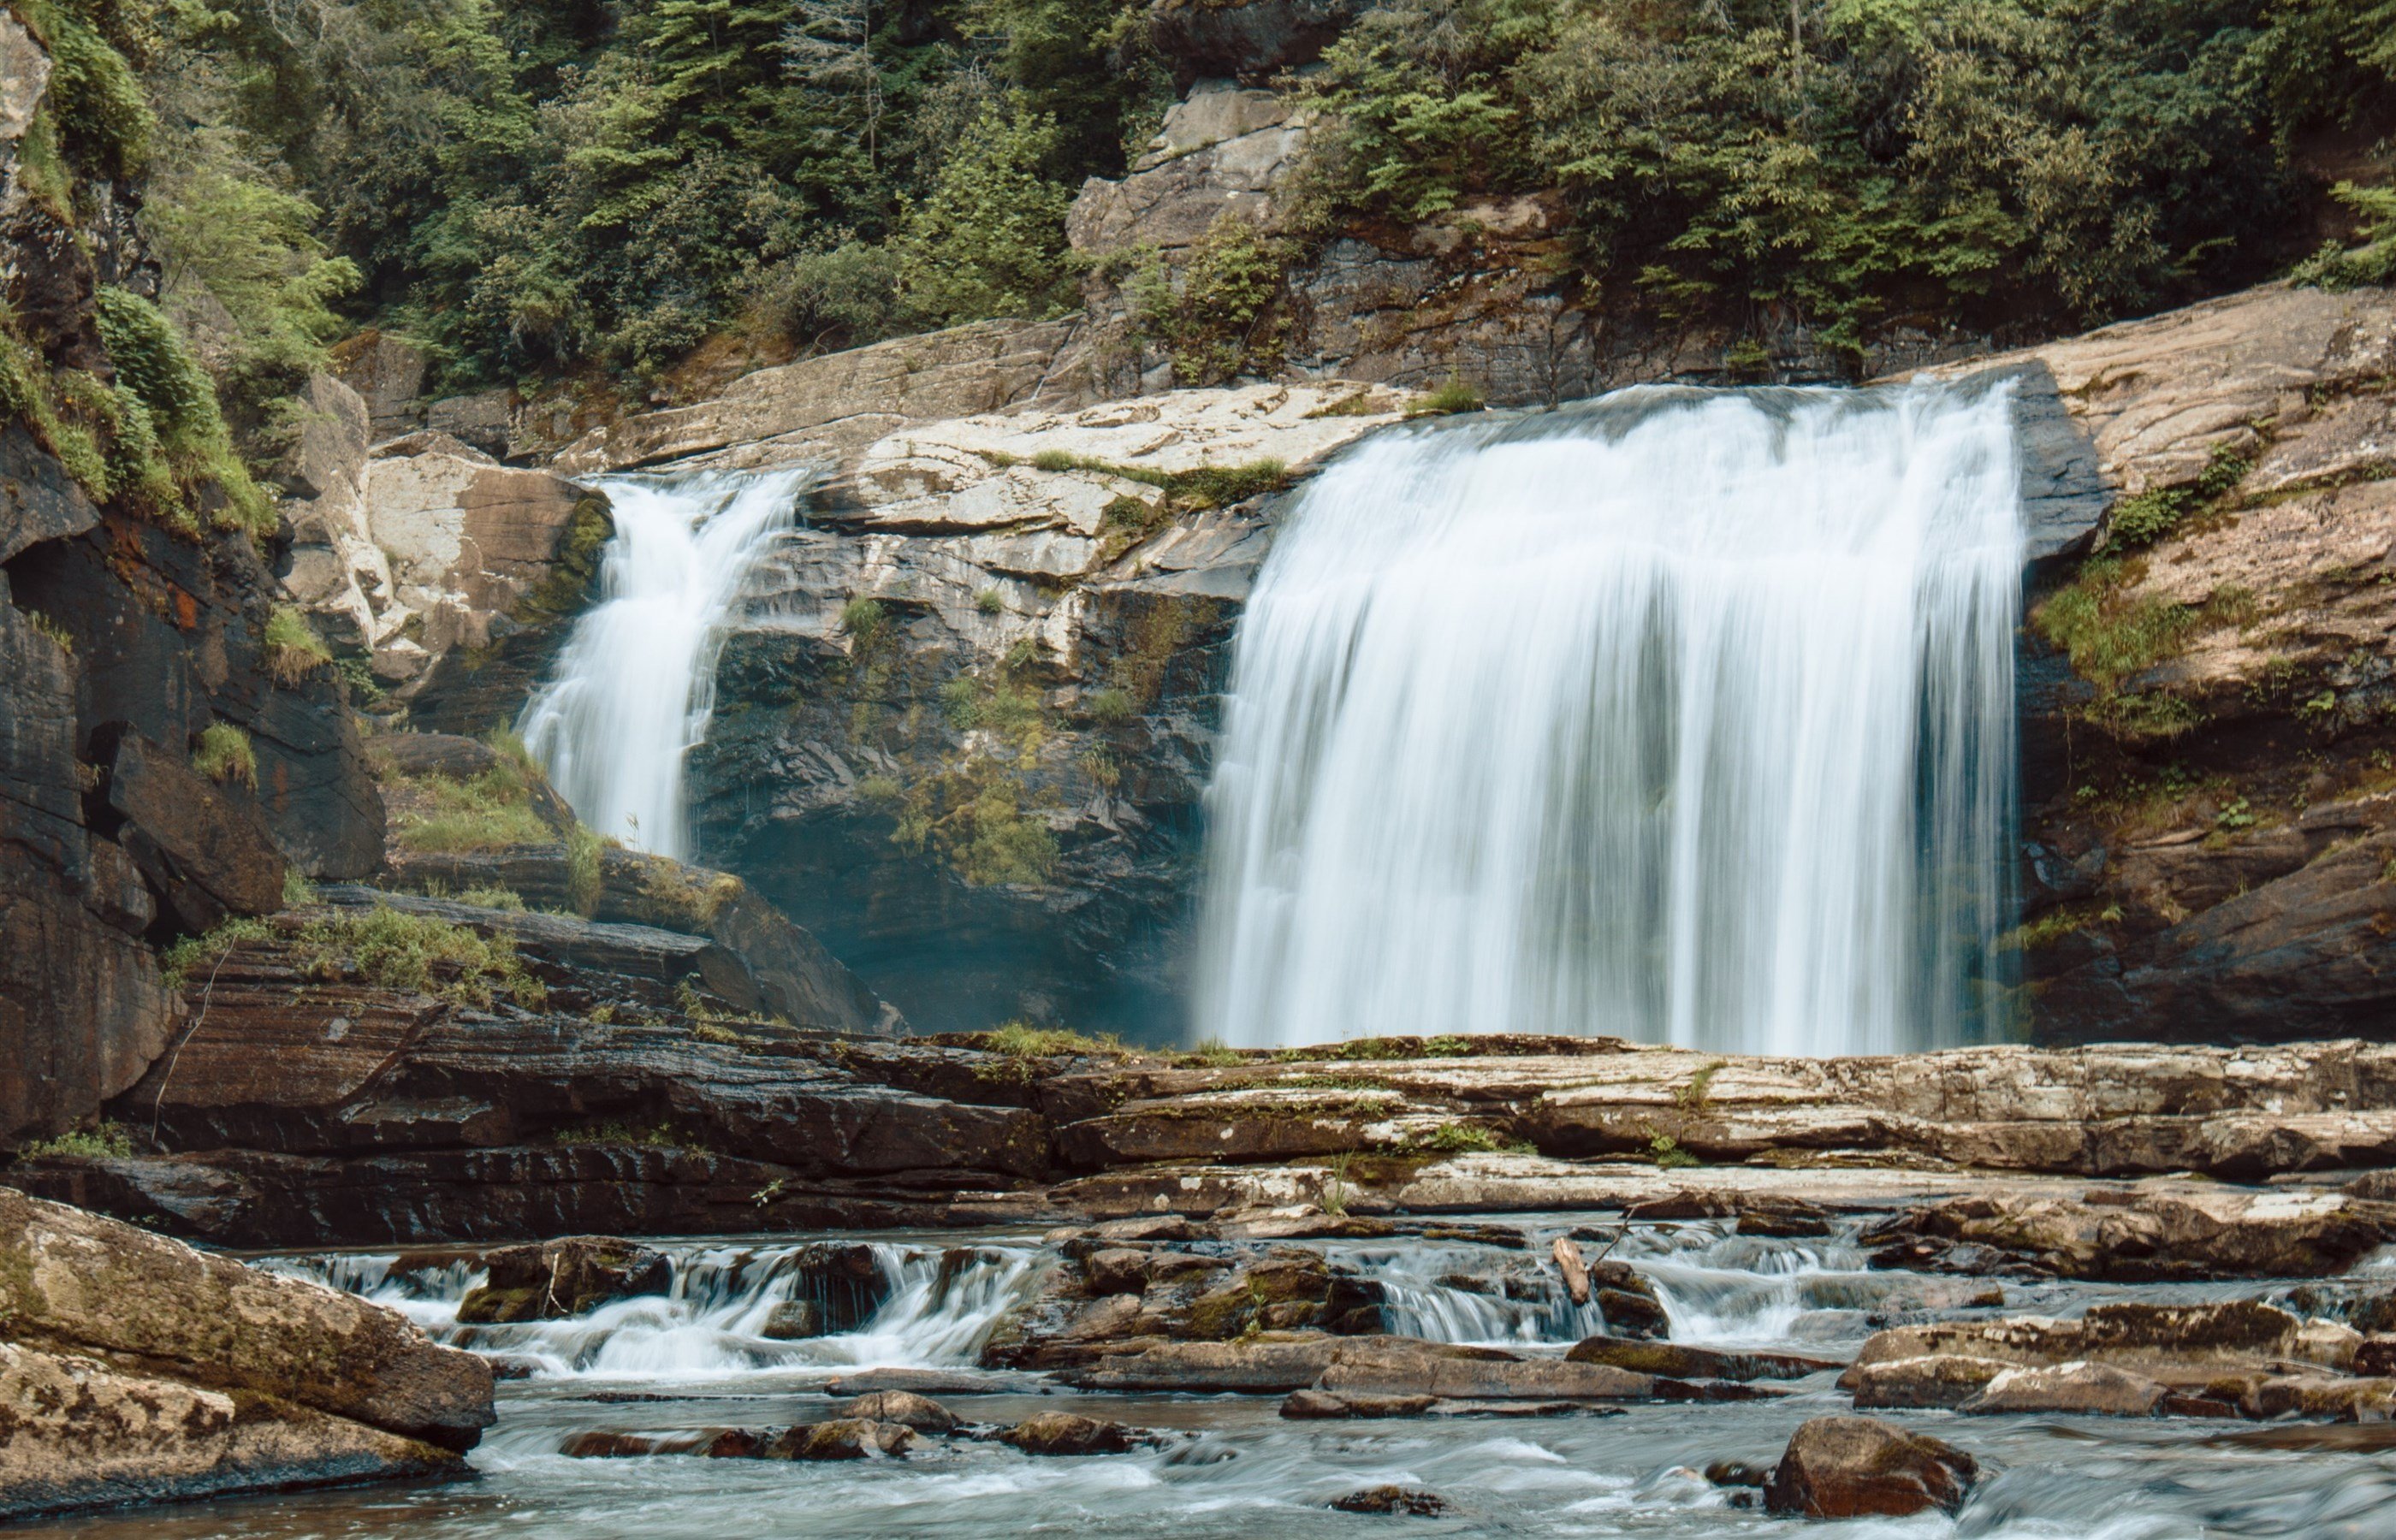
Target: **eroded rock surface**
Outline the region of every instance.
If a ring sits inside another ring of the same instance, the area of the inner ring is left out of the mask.
[[[1978,1465],[1973,1456],[1937,1439],[1914,1433],[1874,1418],[1823,1416],[1798,1428],[1765,1487],[1765,1504],[1770,1511],[1817,1519],[1904,1516],[1936,1507],[1953,1514],[1978,1476]]]

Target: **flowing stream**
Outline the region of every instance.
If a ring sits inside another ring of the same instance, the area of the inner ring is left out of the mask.
[[[1730,1052],[1822,1055],[1906,1051],[1963,1042],[2002,1026],[1998,936],[2011,922],[2005,856],[2015,792],[2013,652],[2020,590],[2018,474],[2006,392],[1914,387],[1877,391],[1634,389],[1560,412],[1460,418],[1377,433],[1323,472],[1288,514],[1241,623],[1215,781],[1198,1030],[1232,1045],[1297,1045],[1366,1035],[1496,1031],[1607,1033]]]
[[[640,849],[682,859],[689,854],[683,771],[687,751],[703,738],[714,697],[714,672],[727,618],[756,560],[792,523],[805,471],[753,473],[704,472],[665,477],[619,476],[600,483],[611,500],[617,532],[604,550],[601,601],[578,620],[552,677],[526,704],[517,728],[562,796],[591,829]]]
[[[2088,1417],[1966,1417],[1945,1412],[1879,1413],[1966,1447],[1987,1469],[1959,1515],[1803,1525],[1744,1507],[1700,1475],[1715,1460],[1769,1466],[1801,1421],[1849,1410],[1828,1371],[1780,1385],[1787,1396],[1748,1403],[1636,1405],[1617,1416],[1466,1417],[1348,1423],[1287,1422],[1271,1396],[1078,1394],[1036,1376],[975,1369],[981,1347],[1009,1308],[1030,1296],[1055,1251],[1026,1233],[832,1239],[830,1244],[871,1247],[880,1305],[838,1335],[785,1343],[760,1334],[775,1306],[805,1296],[809,1238],[659,1243],[674,1264],[670,1292],[553,1322],[459,1327],[455,1313],[476,1271],[441,1256],[340,1254],[268,1259],[265,1265],[395,1305],[441,1338],[489,1356],[504,1375],[499,1422],[472,1458],[479,1478],[468,1482],[292,1494],[85,1517],[24,1527],[26,1533],[95,1540],[296,1540],[315,1536],[420,1540],[649,1540],[1048,1534],[1249,1540],[1262,1529],[1298,1540],[1388,1533],[1696,1540],[1792,1533],[1882,1540],[2386,1540],[2396,1504],[2396,1440],[2364,1429]],[[1667,1307],[1674,1342],[1789,1348],[1839,1361],[1880,1323],[2005,1310],[2070,1316],[2099,1300],[2268,1296],[2270,1283],[2132,1287],[1944,1278],[1873,1269],[1847,1234],[1802,1240],[1743,1236],[1718,1223],[1637,1227],[1610,1254],[1644,1273]],[[972,1438],[930,1439],[904,1457],[816,1465],[692,1457],[569,1458],[561,1452],[579,1434],[777,1426],[828,1416],[836,1377],[875,1365],[941,1371],[939,1400],[969,1423],[1002,1426],[1041,1410],[1071,1409],[1161,1431],[1160,1446],[1117,1456],[1037,1459]],[[1559,1351],[1603,1322],[1563,1300],[1545,1259],[1548,1240],[1584,1216],[1520,1217],[1528,1249],[1409,1238],[1319,1243],[1383,1288],[1390,1329],[1533,1353]],[[1454,1506],[1439,1520],[1396,1520],[1331,1511],[1335,1497],[1382,1482],[1431,1489]]]

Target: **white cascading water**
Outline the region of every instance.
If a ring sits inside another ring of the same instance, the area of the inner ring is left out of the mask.
[[[1730,1052],[1827,1055],[1912,1050],[1968,1041],[2000,1027],[1999,937],[2011,918],[2006,854],[2015,797],[2013,650],[2021,587],[2018,473],[2006,392],[1913,387],[1872,391],[1634,389],[1558,413],[1445,422],[1374,435],[1320,475],[1291,511],[1241,622],[1216,777],[1197,1029],[1233,1046],[1288,1046],[1371,1035],[1506,1031],[1613,1034]]]
[[[714,670],[728,617],[755,562],[792,524],[805,470],[755,473],[704,472],[670,477],[615,477],[599,484],[611,498],[616,533],[604,550],[601,601],[578,620],[550,681],[530,698],[517,729],[556,788],[586,825],[630,846],[682,859],[689,853],[683,790],[685,757],[703,738],[714,701]]]

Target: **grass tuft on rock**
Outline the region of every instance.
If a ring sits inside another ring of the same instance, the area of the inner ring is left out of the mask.
[[[1124,1056],[1128,1050],[1113,1033],[1093,1036],[1060,1028],[1044,1028],[1031,1022],[1014,1019],[979,1035],[979,1046],[988,1051],[1017,1058],[1077,1055]]]
[[[293,605],[277,605],[272,612],[263,631],[264,665],[273,683],[285,688],[296,688],[332,662],[331,650],[316,633],[304,613]]]
[[[204,729],[192,757],[193,767],[200,774],[220,784],[238,782],[254,790],[257,784],[257,762],[254,748],[247,735],[231,724],[218,723]]]
[[[326,979],[350,976],[378,987],[439,998],[481,1009],[502,998],[531,1010],[545,1003],[546,988],[525,969],[508,936],[483,936],[465,925],[379,906],[369,910],[343,912],[308,923],[295,936],[303,969]]]

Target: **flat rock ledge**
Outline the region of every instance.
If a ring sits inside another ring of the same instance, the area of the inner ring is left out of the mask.
[[[494,1418],[491,1370],[480,1358],[433,1345],[399,1313],[312,1283],[269,1274],[108,1219],[0,1188],[0,1520],[123,1504],[465,1472],[463,1457]]]
[[[239,943],[186,1002],[177,1053],[110,1109],[156,1144],[131,1153],[19,1160],[8,1178],[30,1191],[224,1246],[470,1243],[539,1235],[745,1233],[765,1228],[1093,1224],[1125,1217],[1249,1215],[1246,1238],[1269,1241],[1276,1209],[1332,1210],[1351,1228],[1441,1214],[1610,1210],[1635,1220],[1720,1219],[1756,1233],[1801,1235],[1858,1226],[1882,1267],[2124,1281],[2333,1275],[2396,1235],[2396,1197],[2353,1174],[2396,1162],[2396,1047],[2348,1042],[2259,1049],[2114,1045],[2071,1051],[1994,1047],[1897,1057],[1815,1060],[1724,1057],[1598,1039],[1378,1040],[1302,1051],[1182,1056],[1066,1040],[1046,1053],[983,1034],[880,1041],[678,1006],[642,950],[603,925],[560,940],[497,913],[527,928],[519,952],[550,984],[545,1004],[414,991],[313,960],[288,928]]]

